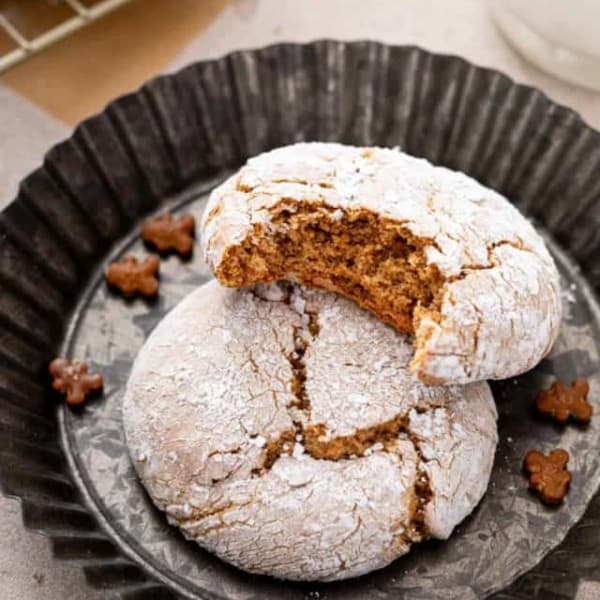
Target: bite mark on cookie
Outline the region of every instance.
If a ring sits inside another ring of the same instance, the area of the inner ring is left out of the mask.
[[[560,314],[558,274],[541,238],[507,200],[465,176],[389,149],[352,147],[320,143],[291,145],[256,157],[213,192],[203,225],[205,232],[203,245],[206,259],[223,286],[239,287],[285,279],[343,294],[400,331],[414,337],[415,357],[409,368],[425,383],[444,384],[503,378],[526,371],[547,354],[557,334]],[[506,350],[509,340],[521,339],[512,353]],[[475,316],[469,305],[476,303],[481,311]],[[531,326],[524,326],[523,314],[527,314]],[[448,302],[447,294],[454,294],[456,303]],[[472,326],[476,318],[481,326]]]
[[[402,224],[364,209],[334,209],[323,204],[300,202],[292,204],[284,200],[270,208],[271,224],[268,230],[263,224],[254,224],[252,231],[239,245],[228,247],[215,274],[222,284],[233,287],[244,287],[256,282],[267,283],[281,279],[292,271],[298,283],[337,291],[354,300],[361,306],[375,313],[383,320],[405,333],[413,333],[412,314],[417,305],[433,307],[444,280],[436,266],[428,265],[424,250],[426,246],[435,246],[434,239],[414,237]]]
[[[440,324],[443,320],[441,306],[450,285],[465,278],[475,271],[490,270],[498,267],[496,249],[507,246],[526,252],[532,252],[523,242],[500,240],[487,245],[487,262],[465,264],[457,275],[443,276],[436,266],[428,262],[426,248],[438,248],[434,239],[415,235],[401,222],[389,219],[365,209],[342,209],[312,202],[290,202],[283,200],[269,209],[271,225],[254,224],[251,233],[239,244],[227,248],[216,271],[216,276],[222,284],[231,287],[245,287],[256,282],[269,283],[293,274],[295,281],[305,285],[338,292],[354,301],[400,331],[414,336],[415,355],[410,369],[430,384],[442,383],[422,370],[424,363],[431,354],[428,343],[434,329],[420,326],[423,321]],[[474,353],[479,345],[479,325],[484,316],[474,304],[479,321],[473,334]]]

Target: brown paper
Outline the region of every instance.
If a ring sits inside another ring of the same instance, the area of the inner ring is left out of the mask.
[[[60,120],[72,125],[99,111],[114,97],[136,89],[148,79],[160,73],[187,44],[205,29],[224,7],[228,0],[178,0],[174,2],[163,0],[136,0],[95,23],[72,35],[0,76],[0,80]],[[66,16],[64,5],[58,8],[58,2],[43,2],[39,0],[1,0],[0,7],[1,13],[30,35],[37,34]],[[0,52],[4,52],[10,42],[0,38]]]

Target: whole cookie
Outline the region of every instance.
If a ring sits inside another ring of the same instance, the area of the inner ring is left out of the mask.
[[[157,326],[136,359],[124,398],[124,423],[128,446],[139,477],[156,505],[188,537],[225,560],[246,571],[295,580],[331,580],[357,576],[382,567],[408,551],[412,543],[430,537],[445,538],[476,505],[486,490],[497,442],[495,406],[487,383],[432,388],[414,380],[406,367],[412,352],[406,338],[341,296],[297,287],[270,287],[243,291],[224,289],[213,280],[188,296]]]
[[[280,148],[254,158],[212,193],[202,222],[204,255],[220,282],[233,288],[283,279],[342,293],[401,331],[413,335],[415,354],[410,367],[423,381],[446,384],[510,377],[534,367],[549,351],[558,333],[561,314],[558,272],[542,240],[525,218],[503,197],[466,176],[391,149],[354,147],[328,143],[309,143]]]

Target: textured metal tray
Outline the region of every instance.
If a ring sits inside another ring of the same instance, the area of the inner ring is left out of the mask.
[[[532,394],[553,375],[568,379],[577,375],[589,377],[597,410],[600,377],[598,307],[585,280],[600,286],[600,180],[600,136],[569,110],[556,105],[536,90],[515,84],[499,73],[471,66],[459,58],[434,55],[413,47],[391,47],[373,43],[318,42],[305,45],[284,44],[194,65],[174,75],[155,79],[138,92],[116,100],[101,114],[81,124],[70,139],[50,150],[43,166],[22,182],[18,197],[0,217],[0,479],[5,493],[22,498],[25,525],[49,535],[58,557],[80,561],[91,584],[133,600],[187,596],[194,598],[479,598],[522,578],[496,595],[502,598],[572,598],[581,578],[600,578],[600,500],[589,502],[600,481],[600,438],[595,420],[587,430],[557,428],[535,420],[530,410]],[[537,369],[517,380],[494,385],[501,414],[501,441],[490,491],[473,517],[466,521],[448,543],[429,543],[379,573],[347,583],[327,586],[291,585],[239,573],[186,542],[150,507],[129,466],[120,428],[119,398],[133,356],[154,324],[183,295],[208,276],[197,258],[186,264],[173,257],[162,263],[162,295],[158,304],[127,303],[107,293],[99,277],[108,258],[136,246],[135,225],[144,214],[169,204],[201,212],[206,192],[228,171],[264,149],[306,138],[394,146],[466,172],[509,196],[524,212],[537,220],[566,251],[553,247],[563,275],[567,315],[557,348]],[[519,467],[524,450],[532,443],[549,447],[558,443],[573,451],[574,484],[565,506],[557,510],[545,509],[526,491]],[[60,349],[91,359],[107,376],[105,397],[80,412],[56,409],[45,372],[48,360]],[[583,266],[583,277],[571,260]],[[585,518],[573,527],[587,507]]]

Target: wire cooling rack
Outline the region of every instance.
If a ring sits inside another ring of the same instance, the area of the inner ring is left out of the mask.
[[[4,53],[0,53],[0,73],[5,71],[64,38],[70,34],[97,20],[132,0],[100,0],[89,6],[84,5],[80,0],[60,0],[54,3],[66,5],[67,11],[65,19],[57,24],[29,39],[26,34],[21,31],[18,25],[11,20],[8,12],[0,11],[0,29],[13,41],[13,47]],[[31,3],[31,10],[35,10],[35,4]]]

